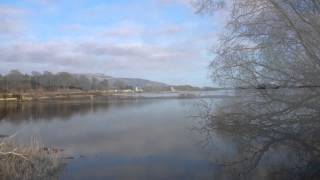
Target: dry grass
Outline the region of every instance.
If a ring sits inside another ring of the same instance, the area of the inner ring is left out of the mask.
[[[61,163],[59,157],[59,153],[57,150],[44,148],[40,148],[39,144],[35,139],[27,146],[20,146],[15,143],[10,137],[0,139],[0,179],[15,180],[26,180],[49,179],[58,179],[58,173],[61,167]]]

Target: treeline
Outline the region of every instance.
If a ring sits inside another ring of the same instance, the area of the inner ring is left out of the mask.
[[[30,74],[21,73],[20,71],[16,70],[11,70],[9,73],[0,75],[0,92],[27,92],[35,90],[53,91],[62,90],[81,90],[85,91],[94,90],[110,90],[114,89],[121,90],[129,90],[127,89],[135,90],[138,86],[144,91],[149,92],[172,91],[172,88],[177,91],[205,91],[216,90],[215,88],[207,87],[201,88],[188,85],[173,86],[165,85],[152,85],[148,84],[142,85],[135,85],[135,82],[127,83],[119,79],[111,79],[97,78],[93,76],[81,74],[73,74],[66,72],[53,73],[48,71],[45,71],[41,73],[34,71]]]
[[[4,75],[0,75],[0,92],[22,91],[26,91],[42,89],[48,91],[52,91],[60,89],[68,89],[91,90],[103,90],[109,88],[109,84],[108,80],[99,81],[95,78],[89,78],[84,75],[79,75],[71,74],[67,72],[62,72],[54,74],[54,73],[47,71],[42,73],[38,72],[32,72],[31,75],[27,74],[24,74],[17,70],[11,70],[8,74]]]

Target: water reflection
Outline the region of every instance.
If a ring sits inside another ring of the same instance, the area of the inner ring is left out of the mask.
[[[137,100],[112,100],[114,101],[96,102],[46,102],[24,103],[0,103],[0,121],[7,121],[11,123],[21,123],[27,121],[48,121],[56,119],[65,120],[71,119],[73,116],[80,115],[84,115],[97,112],[101,110],[107,111],[111,103],[113,107],[121,107],[133,105],[135,103],[137,103]],[[139,101],[139,105],[146,105],[153,102],[152,101]]]
[[[51,120],[55,118],[66,119],[71,118],[75,114],[85,114],[91,111],[95,111],[102,106],[107,108],[108,104],[102,104],[96,105],[98,104],[74,103],[30,103],[32,104],[26,103],[13,103],[9,104],[0,104],[0,120],[6,120],[12,123],[19,123],[22,121],[35,120],[33,121],[40,120]]]
[[[238,98],[227,99],[218,105],[213,109],[207,104],[204,105],[202,115],[207,121],[201,130],[207,133],[208,137],[220,138],[224,140],[228,147],[226,151],[221,150],[225,148],[220,144],[214,147],[214,152],[208,157],[215,163],[220,164],[221,170],[216,173],[216,179],[309,179],[318,179],[320,175],[320,106],[319,102],[320,98],[320,93],[319,89],[300,89],[292,90],[288,89],[274,90],[259,90],[248,93],[247,91],[238,91]],[[215,141],[210,142],[206,143],[215,145]]]
[[[318,119],[320,112],[319,98],[320,93],[318,89],[301,89],[297,90],[279,89],[280,90],[236,91],[234,98],[212,99],[213,104],[193,105],[197,100],[178,99],[162,100],[125,100],[101,103],[84,103],[18,104],[1,105],[0,110],[1,114],[0,129],[1,134],[9,134],[23,128],[19,134],[20,142],[28,142],[30,136],[37,136],[45,146],[54,146],[64,149],[64,155],[75,157],[68,164],[61,179],[130,179],[224,179],[318,179],[320,175],[320,124]],[[201,130],[207,138],[205,149],[198,143],[204,139],[202,135],[189,129],[197,125],[197,121],[187,117],[197,111],[194,107],[202,107],[204,111],[200,114],[205,120]]]

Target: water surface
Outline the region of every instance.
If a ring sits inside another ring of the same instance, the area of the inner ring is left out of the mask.
[[[26,143],[31,141],[32,137],[37,137],[43,146],[65,149],[62,154],[65,157],[73,157],[64,168],[60,175],[61,179],[221,179],[225,180],[234,179],[260,179],[264,180],[301,179],[320,179],[320,152],[319,89],[312,89],[246,90],[237,90],[230,96],[207,99],[173,99],[145,99],[115,100],[104,102],[66,102],[11,104],[0,104],[0,133],[4,135],[18,132],[17,137],[18,143]],[[200,114],[202,117],[193,117]]]
[[[212,164],[206,158],[205,151],[201,146],[203,136],[191,129],[199,123],[189,116],[194,114],[194,106],[198,99],[158,99],[154,100],[146,99],[143,100],[120,100],[102,103],[47,103],[25,104],[12,104],[2,105],[2,114],[0,128],[1,134],[11,134],[18,131],[18,139],[21,143],[30,142],[31,136],[36,136],[44,146],[56,147],[64,149],[63,155],[67,157],[71,156],[75,158],[69,161],[60,178],[65,179],[103,179],[107,178],[114,179],[209,179],[213,172]]]

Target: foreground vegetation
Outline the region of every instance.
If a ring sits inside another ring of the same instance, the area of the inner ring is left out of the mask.
[[[22,146],[15,144],[13,140],[9,137],[7,138],[2,138],[0,141],[0,179],[15,180],[26,180],[49,179],[58,179],[58,174],[61,164],[59,157],[59,153],[57,150],[45,148],[41,148],[37,142],[33,141],[30,145],[26,146]]]

